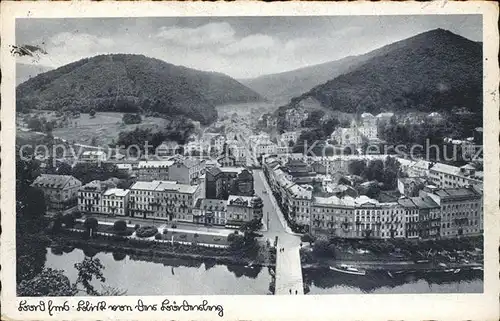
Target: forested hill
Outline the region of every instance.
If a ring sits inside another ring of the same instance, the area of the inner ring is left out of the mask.
[[[32,108],[57,110],[66,109],[78,109],[83,112],[93,109],[100,111],[111,111],[134,112],[141,111],[172,115],[183,115],[206,124],[216,120],[217,114],[214,106],[231,103],[242,103],[262,100],[261,96],[227,75],[211,72],[206,72],[170,64],[160,60],[146,57],[141,55],[113,54],[83,59],[33,77],[17,87],[17,109]]]
[[[450,110],[454,107],[464,107],[473,112],[480,112],[482,108],[482,43],[472,41],[442,29],[436,29],[386,46],[368,53],[369,60],[350,71],[314,88],[308,92],[292,99],[286,108],[293,108],[303,101],[312,98],[324,107],[345,112],[355,112],[406,111],[410,110],[425,111]]]

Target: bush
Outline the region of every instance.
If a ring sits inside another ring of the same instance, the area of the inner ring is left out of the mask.
[[[139,237],[151,237],[158,233],[158,229],[156,227],[152,226],[143,226],[145,227],[141,227],[136,230],[136,236]]]
[[[82,217],[82,213],[80,211],[76,211],[72,213],[73,217],[76,218],[80,218]]]
[[[122,118],[123,123],[128,124],[138,124],[142,122],[142,119],[140,114],[137,114],[125,113]]]
[[[301,241],[303,242],[312,243],[316,240],[315,239],[310,233],[307,233],[301,236]]]
[[[65,214],[62,219],[65,227],[68,228],[73,228],[75,224],[76,223],[75,218],[73,214]]]
[[[181,234],[179,237],[179,238],[184,239],[188,236],[185,234]]]
[[[155,239],[157,240],[161,240],[162,238],[162,234],[161,233],[157,233],[156,235],[155,233]]]
[[[139,229],[140,227],[139,223],[138,225],[137,223],[134,227],[135,230]]]
[[[127,230],[127,225],[125,221],[123,220],[118,220],[117,222],[116,220],[113,226],[113,229],[118,232],[122,232]]]
[[[95,232],[97,230],[98,226],[98,221],[97,219],[93,217],[90,217],[85,220],[83,225],[86,230],[89,231],[92,229]]]
[[[166,229],[164,229],[163,232],[164,235],[168,234],[168,230]]]

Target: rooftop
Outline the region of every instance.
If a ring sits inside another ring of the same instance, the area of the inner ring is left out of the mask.
[[[174,163],[174,161],[168,160],[158,160],[156,161],[140,161],[138,165],[138,168],[167,168],[173,165]]]
[[[129,192],[129,190],[116,188],[112,188],[107,190],[106,191],[104,194],[105,196],[109,196],[114,195],[120,197],[126,196]]]
[[[159,182],[160,184],[156,187],[155,191],[174,191],[180,193],[188,194],[192,194],[195,193],[198,188],[198,186],[197,185],[177,184],[176,182],[166,181],[152,181],[155,182]]]
[[[35,186],[39,187],[56,188],[63,188],[69,181],[73,179],[78,181],[77,179],[72,176],[68,175],[62,175],[46,174],[42,174],[36,178],[32,185]]]
[[[478,189],[462,187],[463,188],[442,189],[438,189],[433,193],[437,195],[444,199],[461,199],[469,197],[476,197],[480,196],[480,193]]]

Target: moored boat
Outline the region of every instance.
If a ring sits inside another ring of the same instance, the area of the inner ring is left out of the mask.
[[[366,275],[366,271],[347,265],[341,264],[343,265],[337,266],[331,266],[329,267],[330,269],[331,270],[342,273],[357,275]]]

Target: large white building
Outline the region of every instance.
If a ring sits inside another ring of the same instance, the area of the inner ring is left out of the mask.
[[[110,188],[103,193],[102,198],[102,202],[101,213],[112,216],[116,215],[123,216],[128,216],[128,201],[130,192],[128,189]]]
[[[201,197],[201,189],[199,185],[194,185],[180,184],[170,181],[153,181],[151,182],[136,182],[130,189],[130,196],[129,207],[131,216],[138,217],[164,220],[171,221],[182,221],[193,222],[192,209],[194,204],[197,199]]]

